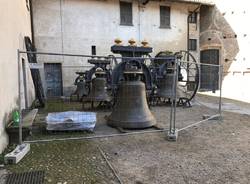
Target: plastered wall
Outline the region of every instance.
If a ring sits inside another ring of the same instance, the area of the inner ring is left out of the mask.
[[[8,137],[5,131],[5,125],[9,122],[11,113],[13,110],[18,108],[18,76],[17,53],[17,49],[25,50],[23,39],[23,37],[27,35],[30,36],[30,21],[29,12],[27,9],[25,0],[0,0],[0,23],[1,27],[0,32],[0,83],[0,98],[1,96],[0,105],[0,151],[1,153],[8,143]],[[27,56],[23,55],[24,63],[25,70],[20,71],[25,71],[26,75],[27,89],[27,95],[26,104],[29,105],[31,104],[34,98],[34,91],[32,81],[28,67],[26,57]],[[22,107],[25,108],[24,87],[22,80]]]

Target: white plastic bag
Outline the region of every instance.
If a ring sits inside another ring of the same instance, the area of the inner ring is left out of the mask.
[[[47,126],[47,130],[61,131],[72,130],[86,130],[93,131],[96,123],[96,113],[92,112],[69,111],[68,111],[67,112],[63,112],[49,113],[47,117],[46,118]]]

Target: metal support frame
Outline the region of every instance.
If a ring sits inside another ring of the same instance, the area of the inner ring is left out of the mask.
[[[174,94],[171,100],[171,105],[170,120],[169,129],[156,130],[148,131],[137,131],[133,132],[116,134],[102,135],[90,136],[62,138],[45,139],[39,140],[23,141],[22,134],[22,103],[21,96],[22,98],[21,89],[21,61],[20,63],[21,54],[26,54],[30,53],[40,55],[47,55],[62,56],[83,57],[87,57],[92,58],[93,56],[91,55],[69,54],[59,53],[43,52],[39,52],[23,51],[17,50],[18,74],[18,82],[19,104],[19,112],[20,116],[19,127],[19,142],[20,144],[25,143],[43,143],[55,141],[78,140],[89,140],[96,139],[109,138],[123,136],[137,135],[142,134],[155,133],[166,132],[168,137],[168,140],[172,141],[176,141],[178,136],[178,132],[182,131],[210,120],[214,119],[218,117],[221,119],[222,115],[221,103],[222,101],[222,93],[221,89],[222,85],[222,77],[223,66],[221,65],[205,64],[206,65],[215,66],[219,66],[220,68],[219,73],[220,71],[220,88],[219,109],[218,114],[211,116],[208,118],[198,122],[196,122],[185,127],[180,129],[176,129],[176,114],[177,98],[178,70],[178,66],[179,62],[180,61],[176,60],[174,70],[175,76],[173,80],[173,94]],[[131,57],[116,57],[116,59],[131,59]],[[107,58],[107,56],[95,56],[97,58]],[[133,59],[142,59],[137,57],[133,57]],[[160,58],[163,59],[165,58]]]
[[[22,115],[22,102],[21,87],[21,71],[22,67],[21,63],[22,65],[20,58],[21,58],[20,55],[20,50],[17,50],[17,57],[18,63],[17,61],[18,69],[18,95],[19,101],[18,99],[19,103],[19,144],[21,145],[23,143],[22,136],[22,123],[23,121],[22,118],[23,120]]]
[[[177,59],[174,65],[174,76],[173,81],[172,94],[174,95],[171,95],[171,104],[170,119],[170,123],[168,135],[168,140],[172,141],[176,141],[178,136],[178,134],[176,128],[176,114],[177,98],[177,91],[178,75],[178,61]]]
[[[219,101],[218,114],[212,115],[205,119],[194,123],[180,129],[176,129],[176,114],[177,96],[178,76],[178,68],[179,62],[180,61],[176,60],[174,69],[174,73],[175,77],[174,76],[173,82],[172,93],[174,94],[172,99],[171,100],[170,122],[170,126],[167,137],[169,141],[177,141],[178,136],[178,132],[185,130],[198,125],[202,123],[206,122],[210,120],[222,120],[222,90],[223,72],[223,65],[207,64],[201,64],[204,65],[214,67],[219,67],[219,91],[220,89],[219,97]]]
[[[219,68],[219,77],[220,75],[219,79],[220,77],[219,81],[220,79],[219,86],[220,90],[219,101],[219,112],[218,112],[220,116],[220,120],[222,120],[222,88],[223,74],[223,65],[220,65]]]

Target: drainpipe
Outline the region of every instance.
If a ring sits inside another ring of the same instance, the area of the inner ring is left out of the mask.
[[[140,43],[141,41],[141,8],[142,6],[140,5],[144,5],[144,6],[150,1],[148,0],[138,0],[138,23],[139,21],[138,28],[138,38]]]
[[[190,36],[189,38],[190,28],[189,19],[199,8],[200,10],[201,4],[199,4],[199,6],[190,13],[187,18],[187,52],[188,54],[187,61],[189,61],[189,40]]]
[[[30,17],[31,31],[31,39],[34,46],[35,46],[34,30],[34,26],[33,13],[33,7],[32,0],[29,0],[30,12]]]
[[[140,43],[141,41],[141,6],[139,0],[138,2],[138,39]]]

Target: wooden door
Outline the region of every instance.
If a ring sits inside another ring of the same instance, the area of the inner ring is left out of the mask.
[[[62,68],[60,63],[48,63],[44,64],[45,79],[46,83],[46,91],[47,97],[57,97],[62,96]]]
[[[200,58],[201,58],[200,62],[201,62],[201,72],[200,89],[203,91],[212,91],[214,92],[219,89],[219,66],[215,66],[203,65],[202,64],[208,64],[219,65],[219,50],[217,49],[208,49],[210,50],[205,50],[201,51]]]

